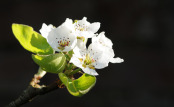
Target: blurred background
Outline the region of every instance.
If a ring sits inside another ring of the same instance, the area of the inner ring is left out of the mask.
[[[110,66],[101,70],[97,70],[99,74],[96,85],[89,93],[80,98],[71,96],[66,89],[59,89],[42,96],[38,97],[31,102],[24,105],[23,107],[174,107],[174,5],[174,0],[70,0],[72,1],[64,0],[5,0],[0,2],[0,81],[0,107],[4,106],[18,97],[23,90],[27,87],[31,79],[36,72],[38,67],[33,61],[31,57],[31,53],[23,49],[23,48],[16,39],[13,34],[11,28],[12,23],[16,23],[29,25],[33,27],[35,31],[39,31],[43,23],[50,24],[57,26],[64,22],[66,18],[77,19],[81,19],[85,16],[87,17],[89,22],[101,22],[101,29],[97,32],[105,31],[106,36],[112,40],[114,47],[115,55],[124,59],[126,62],[119,64],[108,64]],[[42,82],[48,84],[54,81],[58,76],[54,74],[47,74],[42,80]]]

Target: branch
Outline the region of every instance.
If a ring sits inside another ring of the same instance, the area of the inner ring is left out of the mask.
[[[41,87],[38,83],[40,83],[40,79],[46,74],[46,72],[40,68],[39,67],[38,73],[35,74],[33,79],[31,80],[30,84],[23,92],[18,98],[10,103],[5,107],[18,107],[28,102],[32,101],[32,99],[40,95],[43,95],[59,88],[64,88],[61,86],[63,86],[61,81],[59,80],[47,86],[42,85]]]
[[[46,93],[50,92],[59,88],[58,86],[62,83],[61,82],[57,82],[59,81],[55,82],[50,85],[46,87],[39,88],[35,88],[31,85],[28,86],[27,89],[25,89],[21,95],[15,100],[13,101],[8,105],[5,107],[18,107],[26,103],[31,101],[31,100],[37,96],[46,94]]]

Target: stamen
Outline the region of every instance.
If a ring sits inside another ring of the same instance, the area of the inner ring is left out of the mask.
[[[67,39],[63,39],[66,37],[63,37],[62,41],[61,38],[59,40],[61,41],[58,41],[58,45],[59,45],[58,49],[63,50],[64,50],[65,46],[69,46],[70,41],[67,41]]]
[[[79,25],[81,24],[76,24],[75,26],[75,30],[83,31],[87,31],[87,26],[84,25],[86,24]]]
[[[93,64],[96,60],[93,59],[91,55],[90,57],[90,54],[86,54],[86,57],[85,55],[84,61],[82,66],[86,68],[86,66],[90,68],[91,69],[95,69],[93,65]],[[83,60],[79,59],[82,63]]]

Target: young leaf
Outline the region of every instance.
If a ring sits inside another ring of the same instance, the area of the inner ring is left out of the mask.
[[[65,58],[64,54],[60,53],[56,54],[46,55],[32,55],[32,57],[35,63],[39,65],[41,68],[47,72],[53,73],[57,73],[56,74],[63,71],[65,67],[66,61],[66,56]]]
[[[38,33],[34,31],[32,27],[26,25],[18,24],[12,24],[12,29],[13,33],[22,46],[27,50],[31,52],[43,55],[52,54],[53,52],[53,50],[47,42],[45,38],[43,37]]]
[[[93,75],[84,74],[79,78],[75,80],[73,80],[69,78],[63,73],[59,73],[59,77],[60,79],[64,84],[67,88],[71,95],[72,94],[74,96],[81,96],[85,94],[95,85],[96,81],[96,77],[92,76]]]

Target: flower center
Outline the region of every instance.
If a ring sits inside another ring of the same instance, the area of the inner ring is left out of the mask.
[[[68,41],[65,39],[58,41],[58,49],[63,50],[64,50],[65,47],[70,45],[70,43],[69,45],[70,41]]]
[[[76,22],[75,28],[75,32],[76,30],[83,31],[87,31],[87,26],[85,26],[85,24],[80,25],[79,23],[78,25],[76,21],[75,24]]]
[[[83,66],[85,69],[87,66],[91,69],[95,69],[95,67],[91,64],[95,62],[95,61],[92,57],[91,58],[89,54],[86,54],[85,59],[84,57],[84,62],[82,58],[80,58],[78,59],[82,62],[83,61],[82,67]]]

